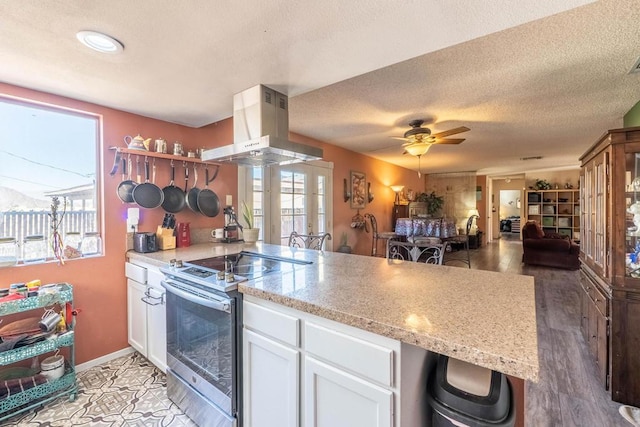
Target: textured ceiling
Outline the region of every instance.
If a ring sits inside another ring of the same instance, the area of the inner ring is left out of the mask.
[[[260,82],[290,95],[290,130],[415,169],[417,159],[402,155],[401,142],[388,137],[404,133],[411,118],[425,118],[434,133],[461,125],[471,127],[462,146],[434,146],[423,159],[424,172],[447,172],[467,170],[500,174],[539,168],[576,166],[578,157],[605,129],[622,126],[621,118],[640,98],[640,75],[626,75],[640,53],[637,0],[539,2],[535,0],[461,0],[444,3],[436,0],[408,1],[356,1],[290,2],[174,1],[44,2],[32,0],[0,2],[0,81],[54,93],[176,123],[198,127],[231,116],[233,94]],[[75,32],[88,29],[106,32],[126,45],[123,55],[111,56],[92,52],[75,40]],[[519,162],[519,157],[543,155],[540,164]]]

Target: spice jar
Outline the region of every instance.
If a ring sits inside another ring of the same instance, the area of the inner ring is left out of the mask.
[[[43,235],[32,235],[24,237],[23,248],[24,252],[23,255],[23,259],[25,263],[31,263],[42,262],[46,261],[48,254],[48,248],[47,243]]]
[[[87,232],[81,242],[81,251],[83,256],[87,256],[96,255],[100,254],[102,250],[102,240],[100,236],[97,232]]]
[[[16,265],[19,257],[19,247],[16,238],[12,237],[4,237],[0,239],[0,267],[4,267],[9,266]]]

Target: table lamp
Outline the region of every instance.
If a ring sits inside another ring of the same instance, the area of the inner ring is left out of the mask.
[[[479,218],[479,211],[476,209],[470,209],[468,213],[468,217],[473,219],[472,224],[469,231],[469,234],[473,235],[477,234],[477,229],[478,229],[476,221],[477,218]]]

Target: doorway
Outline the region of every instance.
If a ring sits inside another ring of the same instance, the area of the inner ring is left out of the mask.
[[[499,221],[499,226],[498,235],[502,238],[512,240],[520,240],[520,229],[522,198],[522,190],[500,190],[499,195],[498,215]]]
[[[239,186],[238,193],[240,200],[247,200],[254,212],[256,227],[260,228],[260,240],[270,244],[286,245],[291,231],[296,231],[301,234],[332,233],[333,162],[314,161],[289,165],[250,168],[246,167],[238,167]],[[327,241],[326,250],[332,250],[331,242]]]

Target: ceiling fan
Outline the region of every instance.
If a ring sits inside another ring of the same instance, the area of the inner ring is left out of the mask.
[[[393,137],[391,138],[407,141],[402,145],[405,150],[403,154],[410,154],[418,157],[418,177],[421,177],[420,164],[420,157],[426,153],[433,144],[460,144],[466,139],[462,138],[446,138],[446,137],[471,130],[464,126],[432,134],[430,129],[422,126],[425,120],[417,119],[409,122],[411,129],[405,132],[403,137]]]

